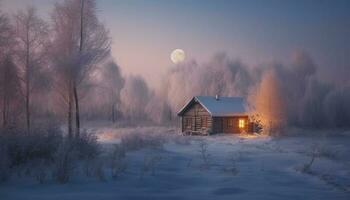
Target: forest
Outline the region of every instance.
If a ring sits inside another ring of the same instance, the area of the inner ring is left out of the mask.
[[[29,179],[37,184],[69,184],[87,179],[102,190],[105,186],[95,183],[96,179],[103,182],[110,180],[127,181],[114,183],[105,187],[111,192],[113,184],[123,189],[118,197],[127,198],[134,192],[131,188],[141,180],[155,187],[143,192],[145,196],[165,198],[164,191],[170,189],[160,183],[167,180],[163,177],[147,179],[159,175],[168,175],[174,179],[179,178],[178,182],[168,183],[170,188],[186,191],[179,183],[186,183],[186,176],[192,177],[191,183],[204,190],[206,186],[200,184],[209,180],[223,186],[207,196],[197,196],[203,199],[217,198],[215,195],[239,195],[243,198],[256,198],[245,190],[251,186],[246,180],[239,180],[245,188],[225,185],[223,181],[225,177],[250,178],[251,174],[244,174],[244,166],[256,171],[250,173],[267,173],[266,176],[272,176],[270,171],[281,169],[265,160],[277,162],[286,169],[292,185],[300,182],[298,175],[291,175],[289,170],[316,178],[325,189],[325,197],[336,196],[345,200],[349,194],[349,160],[345,156],[350,150],[340,145],[348,146],[350,122],[350,80],[338,79],[338,72],[321,76],[322,69],[306,50],[298,50],[294,52],[289,63],[280,62],[262,63],[258,67],[250,65],[239,59],[234,59],[226,52],[217,53],[202,63],[193,58],[169,67],[163,76],[154,71],[155,76],[162,76],[159,87],[152,87],[142,75],[124,73],[123,68],[113,56],[111,47],[114,41],[107,26],[99,17],[98,0],[66,0],[55,2],[47,18],[42,17],[35,6],[28,6],[11,14],[4,10],[0,2],[0,184],[10,188],[7,193],[0,188],[0,194],[11,199],[22,199],[24,196],[13,196],[17,190],[5,184]],[[247,100],[251,116],[262,125],[262,132],[242,137],[234,135],[227,145],[224,140],[229,136],[207,138],[185,137],[180,135],[178,112],[191,98],[198,95],[240,96]],[[321,164],[314,168],[318,161],[325,162],[327,166],[336,166],[336,174],[325,174]],[[291,169],[282,153],[293,153],[292,162],[299,167]],[[302,191],[301,187],[314,187],[311,180],[295,190]],[[50,197],[51,188],[46,188],[44,194],[41,199]],[[225,175],[211,175],[215,170],[223,170]],[[172,161],[180,165],[178,173],[171,165]],[[223,152],[231,155],[220,164]],[[203,171],[210,172],[207,178],[197,174]],[[307,193],[308,197],[317,199],[317,193]],[[280,179],[273,177],[274,185],[278,187]],[[30,197],[38,197],[34,191],[29,191]],[[105,199],[116,197],[114,193],[103,197]],[[304,142],[302,149],[292,146]],[[332,193],[328,186],[341,192]],[[262,150],[265,162],[259,156]],[[178,193],[174,192],[171,197],[177,198]],[[264,183],[260,180],[254,183],[260,185]],[[135,199],[145,198],[137,195]],[[259,170],[252,167],[258,165]],[[131,176],[130,180],[123,176]],[[311,138],[324,138],[319,140]]]

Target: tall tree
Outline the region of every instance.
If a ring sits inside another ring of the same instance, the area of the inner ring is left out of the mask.
[[[72,138],[72,134],[73,97],[72,88],[73,76],[73,72],[74,58],[77,57],[76,46],[74,43],[76,40],[74,21],[77,18],[76,13],[72,12],[69,5],[64,6],[63,4],[56,3],[52,16],[53,22],[53,40],[51,43],[52,48],[50,50],[53,65],[53,69],[55,76],[53,76],[54,82],[54,86],[62,98],[63,102],[67,105],[67,125],[68,137]],[[69,2],[65,2],[66,4]]]
[[[13,34],[13,28],[9,22],[9,18],[0,12],[0,98],[1,106],[0,111],[1,109],[2,126],[4,127],[8,126],[10,114],[14,112],[9,111],[11,106],[16,100],[16,94],[18,94],[18,83],[16,67],[15,66],[10,55],[13,53],[13,48],[14,43]]]
[[[8,17],[0,11],[0,59],[4,59],[6,54],[10,48],[9,48],[13,42],[12,34],[13,34],[12,28]]]
[[[147,84],[144,79],[140,76],[130,76],[126,78],[124,87],[121,91],[121,97],[122,111],[124,116],[128,118],[143,120],[147,118],[147,115],[145,106],[149,101],[151,94],[150,90]]]
[[[15,16],[15,21],[16,23],[15,30],[17,58],[16,60],[19,67],[19,75],[21,82],[22,94],[24,98],[25,106],[25,113],[27,132],[30,133],[31,123],[31,97],[33,88],[33,83],[35,76],[38,72],[45,55],[46,51],[46,47],[48,35],[48,26],[37,14],[36,10],[32,7],[29,7],[24,10],[19,11]]]
[[[18,96],[18,90],[19,82],[18,82],[16,66],[14,64],[11,56],[7,55],[5,59],[1,62],[0,63],[0,86],[1,84],[0,93],[1,97],[0,102],[2,102],[2,109],[1,107],[2,115],[2,127],[7,127],[9,124],[10,120],[9,120],[11,112],[13,114],[15,113],[11,111],[11,105],[12,105],[17,102],[16,99]]]
[[[90,76],[92,69],[108,55],[110,50],[110,39],[108,36],[108,32],[102,23],[99,22],[96,13],[96,4],[95,0],[67,0],[56,4],[53,14],[54,28],[55,36],[54,43],[60,46],[58,54],[60,55],[60,64],[66,66],[60,68],[64,78],[64,79],[67,90],[68,114],[68,133],[72,135],[72,121],[73,105],[75,105],[75,120],[76,124],[75,135],[79,138],[80,130],[79,92],[79,85]]]
[[[276,134],[286,123],[286,108],[285,101],[280,81],[276,73],[272,68],[263,74],[261,82],[257,89],[256,93],[253,98],[253,105],[255,105],[256,112],[260,116],[264,131],[270,134]]]
[[[117,105],[120,104],[120,92],[124,85],[124,80],[120,71],[119,67],[114,61],[110,61],[101,67],[100,72],[101,70],[101,78],[104,79],[100,81],[102,82],[101,86],[105,91],[105,95],[109,97],[108,101],[110,104],[110,119],[114,122],[116,121],[117,115]]]
[[[77,0],[80,4],[80,27],[79,50],[79,62],[76,67],[75,76],[75,80],[73,83],[73,90],[75,102],[76,112],[76,136],[80,137],[79,136],[80,132],[80,121],[79,102],[78,87],[83,80],[91,73],[92,68],[109,54],[110,48],[110,39],[108,36],[108,32],[105,28],[103,24],[99,22],[96,12],[96,4],[95,0]]]

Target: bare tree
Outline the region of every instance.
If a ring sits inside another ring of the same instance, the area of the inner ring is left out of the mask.
[[[30,132],[31,122],[31,95],[34,88],[33,83],[35,76],[39,72],[46,50],[46,44],[48,36],[48,26],[37,14],[35,8],[29,7],[24,10],[18,12],[15,16],[15,29],[16,45],[17,64],[19,68],[19,75],[21,82],[22,94],[24,97],[26,117],[26,124],[28,133]]]
[[[147,118],[147,116],[145,108],[145,102],[149,102],[150,97],[150,93],[149,88],[147,84],[144,79],[140,76],[134,76],[130,75],[132,76],[127,77],[123,88],[121,91],[121,102],[123,115],[128,118],[143,120]]]
[[[106,95],[109,96],[108,103],[109,101],[110,107],[110,111],[111,111],[110,115],[110,119],[114,122],[116,121],[117,115],[117,105],[120,104],[120,96],[121,88],[122,90],[124,84],[124,80],[121,74],[119,66],[113,61],[110,61],[101,67],[101,77],[103,80],[102,86],[106,91]]]
[[[95,0],[67,0],[56,4],[53,14],[54,28],[55,35],[54,42],[56,49],[56,45],[61,46],[57,49],[61,52],[57,52],[54,56],[59,55],[59,58],[55,58],[56,64],[59,63],[61,74],[62,76],[61,81],[65,81],[66,93],[65,98],[68,103],[68,133],[72,135],[72,114],[74,104],[75,106],[75,120],[76,124],[75,135],[79,138],[80,130],[79,92],[79,86],[90,74],[93,68],[109,54],[110,48],[110,40],[108,36],[108,32],[105,28],[103,24],[98,21],[96,13],[96,5]]]
[[[54,86],[56,90],[60,95],[62,100],[67,106],[67,115],[68,135],[70,139],[72,136],[72,120],[73,96],[72,92],[73,72],[74,57],[76,57],[76,52],[74,52],[74,23],[70,22],[76,18],[75,13],[69,10],[69,6],[64,7],[60,4],[56,4],[52,15],[53,21],[53,40],[51,44],[52,48],[50,48],[53,69],[55,76],[53,76],[54,82]]]
[[[0,59],[4,59],[6,52],[8,52],[10,44],[13,42],[12,37],[12,28],[10,24],[9,19],[5,14],[1,13],[1,9],[0,11]]]
[[[96,4],[95,0],[74,0],[80,2],[80,27],[79,50],[79,62],[75,69],[75,79],[73,83],[73,89],[76,111],[76,136],[80,137],[79,136],[80,132],[80,121],[79,102],[78,87],[83,80],[88,76],[94,66],[102,60],[109,54],[110,50],[110,39],[108,36],[108,32],[105,28],[103,24],[99,22],[96,13]]]
[[[3,127],[7,127],[9,123],[10,120],[9,120],[11,112],[11,105],[13,105],[16,103],[16,99],[18,96],[18,88],[19,84],[17,76],[17,71],[12,59],[10,55],[8,55],[4,60],[4,61],[0,63],[0,76],[1,74],[0,81],[1,85],[0,92],[1,98],[0,102],[2,102],[2,125]]]
[[[11,25],[7,16],[1,13],[0,14],[0,86],[1,84],[0,91],[1,96],[0,101],[2,104],[1,108],[2,126],[4,127],[8,126],[10,116],[11,112],[11,105],[15,105],[17,95],[18,93],[18,83],[16,67],[13,62],[12,57],[9,55],[13,53],[14,38],[13,37],[13,28]]]

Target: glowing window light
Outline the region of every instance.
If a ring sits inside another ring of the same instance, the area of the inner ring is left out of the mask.
[[[243,119],[239,119],[239,128],[244,128],[245,126],[245,120]]]

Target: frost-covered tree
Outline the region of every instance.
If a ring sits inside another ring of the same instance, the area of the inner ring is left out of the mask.
[[[150,95],[150,94],[148,86],[143,78],[139,76],[129,76],[126,80],[124,87],[121,91],[121,97],[122,111],[125,117],[135,119],[145,119],[146,115],[145,110],[145,104],[146,106],[148,101],[149,103]]]
[[[111,61],[102,66],[100,70],[101,74],[101,86],[105,91],[106,96],[108,97],[107,100],[109,102],[110,112],[112,122],[115,122],[117,117],[118,106],[120,103],[120,94],[122,87],[123,89],[124,81],[119,66],[113,61]]]
[[[350,84],[346,85],[346,83],[344,86],[340,86],[337,88],[330,91],[327,95],[324,102],[323,103],[324,108],[324,112],[327,113],[325,116],[328,121],[329,126],[334,127],[349,127],[350,121],[350,104],[349,106],[350,98]]]
[[[44,61],[44,57],[47,51],[48,31],[48,26],[45,21],[38,17],[36,10],[32,7],[29,7],[24,10],[19,11],[15,16],[15,27],[16,49],[16,63],[19,68],[19,75],[21,82],[21,88],[24,99],[25,105],[25,112],[27,131],[29,134],[31,125],[31,100],[32,92],[35,88],[33,82],[35,81],[35,77],[40,71],[40,67]]]
[[[0,101],[2,104],[1,111],[2,123],[2,127],[7,127],[12,120],[16,115],[17,114],[14,110],[19,110],[19,106],[15,109],[13,107],[19,103],[18,99],[17,101],[19,94],[19,81],[17,75],[17,70],[15,64],[14,64],[11,56],[9,55],[8,54],[4,60],[0,62],[0,87],[1,85],[0,92],[1,97]]]
[[[10,52],[8,51],[11,50],[11,45],[13,45],[13,39],[12,34],[13,36],[13,31],[8,17],[0,11],[0,59],[4,59],[6,54]]]
[[[120,67],[111,59],[99,65],[98,66],[91,75],[88,82],[86,81],[81,87],[81,91],[84,90],[81,98],[82,116],[89,119],[97,117],[101,120],[101,117],[105,118],[114,122],[120,117],[121,110],[120,105],[120,92],[123,87],[124,83],[124,78],[121,73]]]
[[[146,109],[147,116],[154,122],[159,124],[163,124],[171,121],[173,118],[172,114],[173,114],[169,105],[165,98],[159,94],[152,92],[150,96],[149,102],[147,104],[145,109]]]
[[[79,40],[79,61],[75,67],[74,73],[73,90],[75,103],[76,113],[76,135],[79,136],[80,130],[79,98],[78,91],[78,87],[80,84],[88,75],[93,67],[102,60],[109,54],[110,48],[110,39],[108,35],[108,32],[102,23],[98,20],[96,12],[96,4],[95,0],[75,0],[75,2],[78,2],[80,6],[80,27],[79,31],[80,35]]]
[[[207,95],[214,96],[217,94],[224,96],[246,96],[251,86],[253,85],[254,81],[251,77],[249,71],[245,65],[238,61],[234,61],[224,54],[216,54],[208,63],[200,64],[196,62],[184,62],[169,70],[162,84],[166,87],[162,93],[165,95],[173,113],[175,113],[188,101],[194,96],[199,95]]]
[[[0,12],[0,100],[1,104],[0,111],[1,109],[2,126],[5,127],[9,124],[11,116],[15,116],[15,111],[10,108],[17,102],[18,94],[18,82],[16,66],[14,64],[11,55],[13,52],[14,39],[13,38],[13,30],[8,18],[8,17]]]
[[[270,69],[263,74],[261,82],[257,88],[256,93],[252,98],[253,104],[257,113],[261,118],[261,122],[263,126],[264,131],[269,133],[273,133],[285,125],[286,121],[285,104],[283,93],[281,89],[281,85],[277,76],[276,72],[272,69]]]
[[[96,4],[94,0],[67,0],[56,4],[53,13],[54,29],[54,37],[53,46],[58,49],[53,53],[57,73],[60,74],[60,79],[61,84],[65,85],[65,99],[68,104],[68,132],[70,136],[72,133],[72,122],[73,106],[75,106],[75,119],[76,125],[75,134],[79,138],[80,128],[79,95],[78,89],[81,84],[90,74],[93,68],[109,54],[110,48],[110,39],[108,36],[108,32],[102,23],[98,19],[96,13]]]

